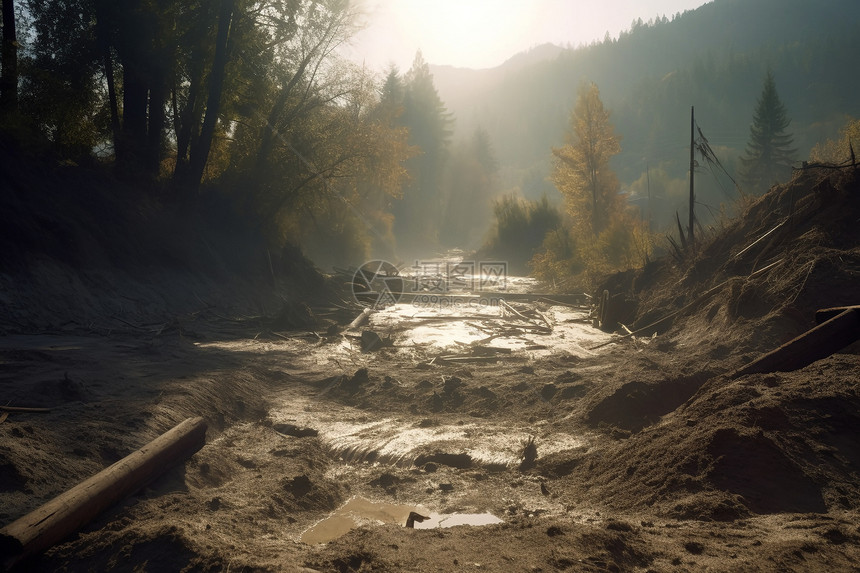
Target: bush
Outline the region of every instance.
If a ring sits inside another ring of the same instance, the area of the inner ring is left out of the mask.
[[[573,285],[588,289],[603,276],[609,273],[628,269],[647,262],[653,251],[653,237],[647,228],[647,224],[639,219],[631,210],[615,216],[597,237],[580,228],[566,226],[546,235],[540,250],[533,257],[529,264],[535,277],[559,287],[569,287]]]
[[[492,237],[482,250],[482,255],[507,260],[508,268],[516,272],[526,272],[528,263],[540,249],[548,233],[558,230],[561,226],[561,215],[558,210],[550,204],[545,195],[539,201],[530,201],[519,198],[515,193],[502,197],[494,202],[495,225]]]

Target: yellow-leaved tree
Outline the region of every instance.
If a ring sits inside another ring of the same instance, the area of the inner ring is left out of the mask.
[[[616,136],[612,125],[609,121],[610,112],[604,108],[596,83],[581,86],[571,118],[565,146],[553,149],[555,162],[552,180],[565,199],[569,212],[580,231],[587,231],[596,236],[608,225],[612,213],[618,210],[620,202],[618,194],[619,184],[609,165],[610,158],[620,152],[620,137]]]
[[[620,137],[615,134],[610,119],[610,112],[603,105],[597,85],[589,83],[581,85],[571,117],[565,145],[559,148],[553,148],[554,164],[551,179],[564,198],[570,225],[568,236],[562,237],[558,232],[547,236],[542,251],[533,260],[532,265],[536,276],[559,282],[585,271],[585,282],[591,282],[601,274],[628,268],[646,259],[651,253],[650,236],[645,225],[619,192],[620,185],[610,166],[610,159],[621,151]]]

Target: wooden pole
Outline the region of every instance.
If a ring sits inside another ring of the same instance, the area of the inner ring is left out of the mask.
[[[691,106],[691,130],[690,153],[690,181],[689,204],[689,226],[688,230],[690,247],[693,248],[694,240],[694,207],[695,203],[694,184],[695,160],[694,156],[695,144],[694,140],[695,136],[694,106]]]
[[[850,307],[783,345],[748,364],[730,375],[734,379],[747,374],[797,370],[818,360],[827,357],[848,345],[860,339],[860,308]]]
[[[648,228],[649,234],[652,230],[652,204],[650,186],[650,166],[646,161],[646,178],[647,182],[648,204]]]
[[[174,465],[190,456],[204,445],[207,426],[202,417],[188,419],[131,454],[0,530],[0,553],[3,557],[2,565],[8,569],[27,557],[44,550],[73,533],[109,507],[140,489]]]

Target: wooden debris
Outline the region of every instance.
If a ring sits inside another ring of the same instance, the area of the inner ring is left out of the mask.
[[[860,339],[860,307],[847,307],[847,309],[804,333],[773,351],[766,354],[734,372],[730,377],[735,378],[749,374],[779,371],[785,372],[799,369],[836,352],[848,345]]]
[[[165,470],[190,456],[204,445],[207,426],[204,420],[198,417],[188,419],[131,454],[0,530],[0,553],[3,557],[2,565],[8,569],[27,557],[43,551],[76,531],[106,509],[136,491],[162,474]]]
[[[430,518],[429,517],[420,515],[416,512],[412,511],[408,515],[405,527],[410,528],[414,528],[414,524],[416,521],[420,523]]]
[[[824,309],[819,309],[815,314],[816,323],[821,324],[849,309],[860,310],[860,306],[845,306],[841,307],[837,307]]]
[[[27,413],[47,413],[51,412],[51,408],[35,407],[22,407],[4,406],[0,406],[0,411],[6,412]]]
[[[349,325],[348,328],[357,328],[362,325],[366,323],[369,319],[370,316],[373,312],[373,308],[368,307],[363,310],[361,314],[356,317]]]

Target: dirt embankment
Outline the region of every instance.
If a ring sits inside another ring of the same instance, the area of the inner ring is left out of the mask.
[[[859,303],[860,188],[853,172],[808,170],[751,204],[744,216],[718,230],[689,262],[662,261],[613,279],[611,291],[631,300],[632,315],[618,319],[635,329],[669,316],[645,336],[628,337],[598,351],[573,352],[564,342],[546,352],[514,351],[495,362],[446,363],[412,340],[407,329],[391,329],[392,346],[368,354],[335,332],[292,338],[285,328],[308,329],[307,290],[320,292],[322,283],[296,258],[263,255],[253,241],[236,245],[217,223],[185,236],[193,255],[162,265],[159,251],[103,247],[132,227],[145,243],[176,245],[143,214],[126,214],[116,229],[88,219],[92,213],[62,194],[50,195],[71,217],[38,210],[39,200],[24,196],[28,183],[56,184],[74,177],[30,174],[2,199],[18,225],[0,237],[20,255],[4,255],[0,385],[3,403],[52,407],[51,414],[11,415],[0,424],[0,525],[6,524],[191,415],[204,415],[211,426],[207,445],[189,461],[26,566],[39,570],[136,570],[495,571],[850,570],[860,559],[860,447],[855,434],[860,415],[858,344],[797,371],[729,377],[737,367],[812,327],[816,308]],[[301,543],[300,534],[355,495],[379,502],[416,505],[438,513],[493,512],[504,524],[421,531],[372,520],[324,546]],[[521,447],[533,435],[538,458],[528,465],[486,461],[473,450]],[[405,462],[395,455],[393,434],[439,438]],[[106,251],[100,262],[89,259],[88,235]],[[225,253],[237,250],[249,272],[237,272]],[[75,183],[76,194],[105,194]]]

